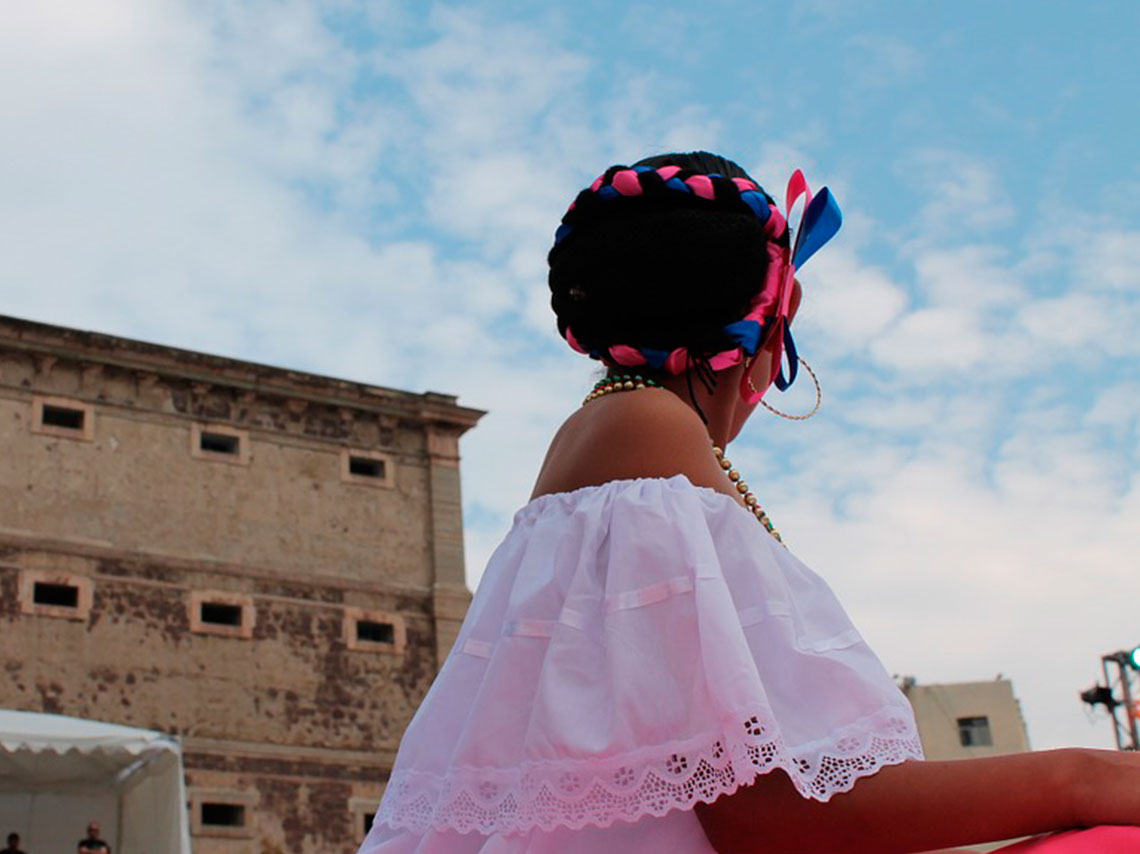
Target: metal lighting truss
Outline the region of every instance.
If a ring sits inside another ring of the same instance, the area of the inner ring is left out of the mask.
[[[1140,694],[1133,681],[1140,669],[1140,646],[1130,651],[1118,651],[1101,656],[1104,681],[1080,693],[1082,701],[1094,708],[1098,705],[1104,706],[1112,718],[1117,749],[1135,751],[1140,750],[1140,734],[1137,729],[1140,716]]]

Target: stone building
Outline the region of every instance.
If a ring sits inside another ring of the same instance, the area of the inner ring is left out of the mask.
[[[1030,749],[1025,721],[1009,680],[1000,678],[992,681],[934,684],[919,684],[911,677],[904,677],[900,686],[914,709],[920,737],[926,757],[933,760],[946,760],[1024,752]]]
[[[0,707],[65,714],[173,732],[183,743],[195,854],[325,854],[354,851],[373,813],[401,735],[454,640],[470,599],[464,578],[458,459],[458,438],[484,414],[458,405],[452,395],[408,393],[0,316],[0,702]],[[77,817],[77,839],[87,817]]]

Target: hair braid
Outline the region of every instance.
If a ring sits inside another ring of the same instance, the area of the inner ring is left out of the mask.
[[[769,261],[768,243],[788,247],[787,228],[769,196],[736,164],[714,155],[699,153],[650,158],[632,166],[612,166],[577,196],[564,217],[549,255],[552,302],[560,332],[574,347],[606,361],[622,363],[622,356],[649,369],[679,373],[704,362],[701,380],[713,373],[709,358],[739,346],[725,331],[725,325],[740,318],[763,284]],[[683,358],[668,360],[683,350]]]

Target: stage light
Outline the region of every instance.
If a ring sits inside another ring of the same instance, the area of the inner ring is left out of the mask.
[[[1102,705],[1107,709],[1111,711],[1117,704],[1112,692],[1107,686],[1098,685],[1088,689],[1080,694],[1082,701],[1091,706]]]

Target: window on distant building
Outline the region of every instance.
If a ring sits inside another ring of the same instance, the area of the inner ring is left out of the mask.
[[[341,453],[341,479],[346,482],[377,487],[390,487],[394,485],[394,471],[390,455],[375,451],[343,449]]]
[[[988,717],[981,716],[979,717],[966,717],[957,719],[958,729],[961,745],[965,747],[992,746],[993,742]]]
[[[250,456],[249,440],[247,431],[237,429],[224,425],[211,424],[207,425],[194,424],[191,431],[191,454],[194,458],[248,466]]]
[[[199,613],[202,622],[222,626],[240,627],[243,622],[243,606],[233,604],[212,602],[201,602]]]
[[[252,635],[255,612],[251,597],[241,594],[236,594],[218,591],[190,591],[189,619],[191,631],[200,634],[209,634],[249,639]]]
[[[344,616],[344,639],[348,649],[353,650],[402,654],[406,645],[406,626],[402,616],[394,613],[351,608],[346,608]]]
[[[209,801],[203,801],[200,805],[200,816],[202,827],[217,827],[240,828],[246,825],[246,808],[244,804]]]
[[[358,842],[362,842],[370,830],[375,817],[380,795],[374,798],[368,797],[354,797],[349,800],[349,806],[354,828]]]
[[[252,836],[252,811],[256,796],[248,792],[199,789],[192,788],[189,793],[191,824],[191,833],[195,836],[209,836],[235,838],[247,838]]]
[[[392,623],[366,620],[356,620],[356,627],[357,640],[372,643],[395,644],[395,629]]]
[[[386,464],[384,460],[364,457],[353,455],[349,455],[349,471],[351,475],[362,477],[375,478],[383,479],[385,476]]]
[[[21,614],[52,617],[75,620],[86,620],[91,609],[93,597],[93,586],[90,578],[73,574],[36,570],[26,570],[21,573],[18,592]]]
[[[33,402],[33,416],[31,426],[34,433],[56,437],[92,441],[94,437],[94,409],[92,404],[72,399],[53,397],[34,397]]]
[[[209,453],[236,455],[240,454],[240,436],[213,432],[202,430],[199,435],[199,450]]]
[[[35,581],[33,585],[33,602],[38,605],[45,605],[76,609],[79,603],[79,589],[77,585],[66,583],[56,583]]]

